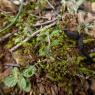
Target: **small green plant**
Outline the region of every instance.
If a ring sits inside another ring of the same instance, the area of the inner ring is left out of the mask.
[[[85,0],[63,0],[61,1],[63,6],[66,6],[69,13],[77,13],[79,7],[83,4]]]
[[[92,2],[95,2],[95,0],[92,0]]]
[[[92,23],[93,24],[86,22],[88,23],[83,23],[78,25],[77,28],[78,32],[80,32],[82,30],[87,34],[89,35],[90,33],[90,31],[88,31],[93,29],[95,25]]]
[[[14,67],[12,71],[12,74],[4,79],[4,84],[8,87],[15,87],[16,85],[20,87],[20,89],[24,90],[25,92],[29,92],[31,89],[31,84],[29,79],[27,79],[31,77],[36,73],[36,69],[35,66],[30,66],[28,67],[21,72],[20,71],[17,67]]]

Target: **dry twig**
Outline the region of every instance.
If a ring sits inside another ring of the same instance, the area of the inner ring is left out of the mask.
[[[53,26],[56,24],[56,21],[40,29],[35,32],[30,36],[28,37],[20,43],[15,46],[8,51],[13,52],[16,50],[24,43],[28,41],[35,36],[40,33],[40,32]]]
[[[14,34],[16,32],[11,32],[13,33],[9,33],[4,36],[0,38],[0,42],[3,42],[4,41]]]
[[[50,24],[51,23],[52,23],[58,19],[56,17],[55,19],[48,21],[38,24],[32,25],[35,27],[37,27]]]

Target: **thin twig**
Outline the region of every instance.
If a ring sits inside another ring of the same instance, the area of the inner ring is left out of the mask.
[[[92,18],[88,19],[85,19],[87,20],[83,23],[91,23],[95,21],[95,17]]]
[[[13,33],[9,33],[4,36],[0,38],[0,42],[3,42],[4,41],[14,34],[16,32],[11,32]]]
[[[35,17],[39,19],[49,19],[47,17],[43,16],[39,16],[34,14],[30,14],[30,15]]]
[[[56,12],[54,6],[47,0],[46,0],[49,6],[54,10],[56,15],[61,18],[62,18],[62,16]]]
[[[50,43],[50,38],[49,34],[47,34],[48,39],[48,43],[50,47],[51,41]]]
[[[24,43],[28,41],[35,36],[40,33],[40,32],[53,26],[56,24],[56,21],[52,23],[38,30],[28,37],[20,43],[15,46],[8,51],[13,52],[16,50]]]
[[[37,27],[50,24],[51,23],[52,23],[58,19],[56,17],[55,19],[48,21],[41,23],[33,25],[35,27]]]
[[[47,0],[46,0],[49,6],[54,10],[55,10],[54,6]]]
[[[15,67],[21,67],[19,66],[21,65],[17,64],[7,63],[9,64],[4,64],[4,66]]]

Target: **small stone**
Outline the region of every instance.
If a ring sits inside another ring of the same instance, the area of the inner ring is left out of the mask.
[[[20,5],[20,0],[13,0],[12,2],[16,5]]]

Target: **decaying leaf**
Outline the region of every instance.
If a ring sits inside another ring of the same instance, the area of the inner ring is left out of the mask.
[[[95,2],[93,2],[92,5],[92,11],[95,12]]]
[[[0,10],[2,10],[11,12],[16,13],[17,9],[16,11],[16,6],[10,1],[12,0],[0,0]]]
[[[78,22],[80,23],[84,23],[84,19],[85,13],[81,11],[78,13]]]
[[[10,75],[11,71],[10,69],[6,69],[3,73],[0,73],[0,81],[9,75]]]

